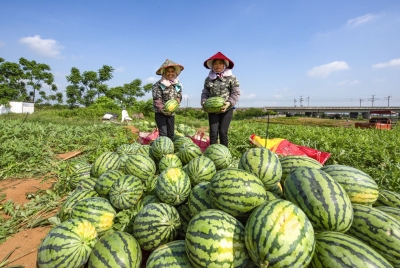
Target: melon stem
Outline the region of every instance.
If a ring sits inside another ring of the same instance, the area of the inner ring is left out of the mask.
[[[267,268],[269,266],[269,262],[267,261],[263,261],[265,262],[261,262],[259,266],[261,268]]]

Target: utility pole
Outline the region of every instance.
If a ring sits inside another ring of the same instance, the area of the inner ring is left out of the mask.
[[[310,97],[308,95],[307,100],[307,107],[309,107],[309,99]]]
[[[300,107],[302,107],[302,103],[303,99],[301,95],[300,97]]]
[[[294,100],[294,107],[296,107],[296,104],[297,100],[295,98]]]
[[[360,103],[360,107],[361,107],[361,103],[365,100],[363,99],[359,99]]]
[[[370,95],[373,97],[369,99],[367,100],[371,100],[372,103],[372,107],[374,107],[374,101],[379,100],[379,99],[374,97],[376,95]]]
[[[389,97],[386,97],[383,99],[388,101],[388,107],[390,107],[389,103],[391,96],[387,96]]]

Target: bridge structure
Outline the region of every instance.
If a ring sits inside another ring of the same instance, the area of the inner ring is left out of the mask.
[[[321,106],[315,107],[317,106],[311,107],[294,107],[272,106],[265,106],[261,108],[265,111],[271,110],[276,112],[280,114],[286,113],[295,114],[305,114],[309,116],[318,117],[322,114],[349,114],[350,118],[356,118],[360,115],[365,119],[369,119],[374,112],[383,111],[391,111],[395,113],[391,115],[397,117],[400,113],[400,106],[392,107],[335,107]],[[251,107],[238,107],[237,110],[246,110]]]

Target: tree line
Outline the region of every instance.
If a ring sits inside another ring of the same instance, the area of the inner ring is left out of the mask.
[[[18,101],[31,102],[39,104],[54,102],[58,104],[64,104],[64,96],[58,89],[54,82],[54,76],[49,65],[42,63],[38,63],[34,60],[30,61],[24,58],[20,58],[18,63],[4,61],[6,60],[0,57],[0,105],[8,105],[10,101]],[[151,91],[153,84],[149,83],[142,86],[142,80],[136,79],[119,87],[110,87],[105,83],[113,78],[114,67],[103,65],[98,71],[85,71],[81,72],[78,68],[72,67],[70,73],[66,78],[69,84],[65,89],[66,103],[68,107],[73,108],[81,106],[87,107],[94,104],[96,99],[105,96],[124,106],[133,106],[138,97],[144,96],[147,92]],[[50,88],[46,94],[46,84]],[[39,98],[35,99],[38,93]]]

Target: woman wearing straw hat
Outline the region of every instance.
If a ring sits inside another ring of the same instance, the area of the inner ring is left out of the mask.
[[[172,61],[167,59],[156,72],[157,75],[162,75],[161,79],[154,84],[152,89],[153,103],[154,108],[155,112],[155,119],[159,132],[159,136],[166,136],[173,140],[174,136],[174,115],[163,111],[164,105],[168,100],[175,99],[180,103],[182,98],[182,85],[177,77],[184,68],[183,66]]]
[[[208,113],[210,134],[210,144],[214,144],[218,143],[218,138],[219,136],[220,143],[228,147],[228,131],[233,113],[233,109],[240,97],[239,81],[232,73],[231,69],[234,67],[234,63],[222,53],[218,52],[204,62],[205,68],[210,69],[209,74],[205,81],[201,96],[201,104],[202,106],[207,99],[211,97],[221,97],[225,99],[225,104],[220,113]]]

